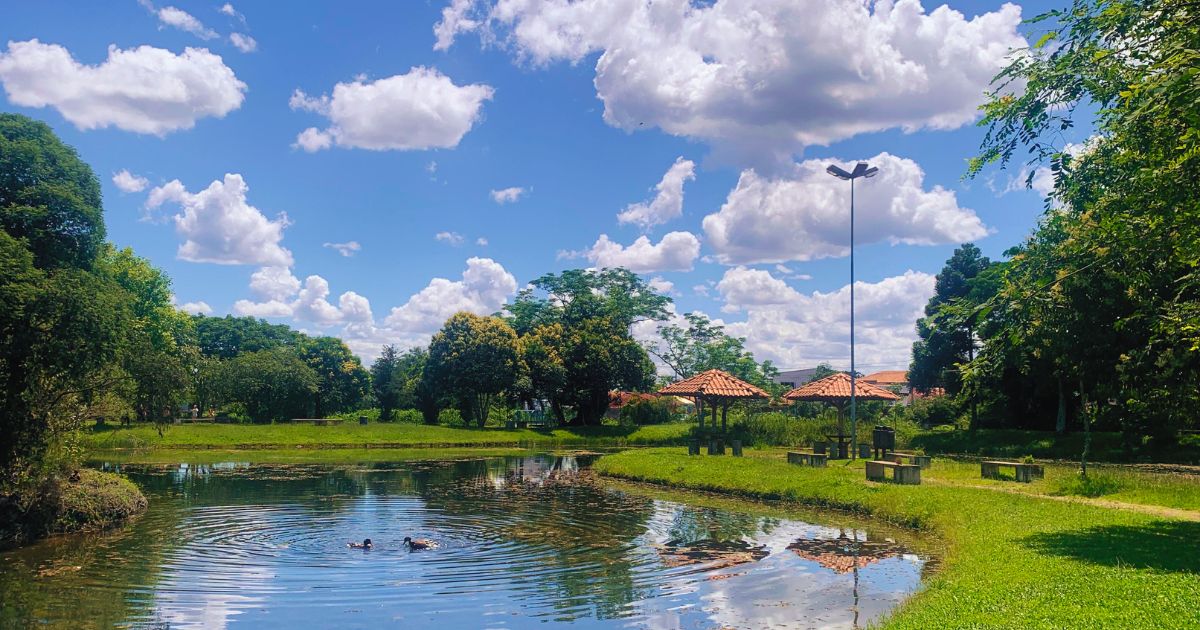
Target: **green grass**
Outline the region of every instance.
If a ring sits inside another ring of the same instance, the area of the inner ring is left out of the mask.
[[[785,500],[809,506],[836,507],[926,531],[941,538],[945,547],[939,569],[927,579],[927,586],[882,623],[887,628],[1171,628],[1200,627],[1200,522],[1170,520],[1135,512],[947,484],[908,486],[866,483],[859,465],[832,464],[826,470],[791,466],[779,457],[689,457],[680,449],[642,449],[605,456],[595,465],[600,473],[627,479],[764,499]]]
[[[1078,432],[1059,435],[1053,432],[1005,429],[1001,430],[951,431],[927,431],[912,437],[909,447],[921,449],[930,454],[954,454],[1014,458],[1030,455],[1040,459],[1078,460],[1082,455],[1084,435]],[[1194,436],[1185,436],[1180,444],[1168,450],[1152,450],[1147,447],[1132,453],[1125,450],[1121,433],[1093,432],[1090,458],[1095,461],[1110,462],[1131,462],[1144,461],[1200,464],[1200,441]]]
[[[91,450],[134,449],[183,449],[208,448],[232,450],[239,449],[349,448],[360,447],[397,448],[420,447],[457,447],[603,446],[656,445],[682,444],[692,425],[687,424],[652,425],[639,427],[607,426],[539,430],[523,429],[514,430],[457,428],[403,423],[377,423],[366,425],[344,423],[339,425],[317,426],[306,424],[239,425],[231,424],[189,424],[169,426],[161,438],[153,426],[143,425],[126,428],[112,427],[85,432],[82,443]]]

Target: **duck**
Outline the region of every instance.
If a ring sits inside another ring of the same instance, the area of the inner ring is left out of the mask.
[[[367,538],[368,539],[364,539],[362,543],[356,543],[352,542],[347,544],[348,548],[357,549],[370,550],[373,546],[371,539]]]
[[[408,546],[410,550],[414,550],[433,549],[438,547],[438,542],[426,539],[413,539],[409,537],[405,537],[402,544]]]

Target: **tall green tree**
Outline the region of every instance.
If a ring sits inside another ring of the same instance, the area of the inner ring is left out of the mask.
[[[320,381],[315,371],[292,349],[279,347],[260,351],[244,353],[224,363],[225,369],[224,378],[226,395],[229,401],[242,404],[253,421],[276,421],[311,416]]]
[[[304,336],[286,325],[270,323],[264,320],[251,317],[210,317],[196,314],[193,318],[197,344],[204,355],[228,359],[233,358],[244,352],[251,352],[284,346],[299,348]]]
[[[463,402],[472,419],[481,427],[486,423],[493,399],[514,384],[518,368],[517,335],[507,323],[498,317],[484,317],[461,311],[452,316],[433,338],[430,346],[427,367],[446,392]]]
[[[1131,447],[1148,437],[1156,442],[1171,442],[1179,428],[1200,418],[1200,336],[1200,272],[1200,187],[1200,114],[1196,68],[1200,52],[1200,7],[1185,0],[1075,0],[1068,9],[1047,12],[1033,21],[1053,28],[1031,49],[1017,56],[1000,76],[997,92],[985,109],[988,133],[970,173],[1028,152],[1032,165],[1047,165],[1056,183],[1040,228],[1014,257],[992,315],[999,324],[988,338],[973,375],[981,385],[1013,369],[1029,375],[1030,367],[1047,366],[1062,397],[1088,428],[1092,420],[1124,428]],[[1096,134],[1072,148],[1061,144],[1062,131],[1093,123]]]
[[[75,150],[60,141],[48,125],[17,114],[0,113],[0,227],[12,237],[23,240],[32,253],[35,267],[46,269],[60,267],[90,269],[99,253],[105,237],[100,186],[91,168],[79,158]]]
[[[975,245],[968,243],[957,248],[936,277],[934,293],[925,308],[925,317],[917,322],[918,341],[914,342],[908,378],[910,384],[921,391],[941,386],[953,395],[962,390],[959,366],[973,359],[976,348],[976,330],[978,326],[973,310],[995,294],[996,284],[987,273],[994,265]]]
[[[400,391],[400,381],[394,377],[398,374],[399,352],[395,345],[385,345],[380,354],[373,363],[370,370],[372,391],[380,408],[380,421],[387,422],[392,420],[394,412],[399,405]]]
[[[333,337],[304,338],[301,346],[304,360],[317,375],[318,385],[313,406],[315,416],[321,418],[336,413],[358,409],[370,388],[370,374],[362,365],[360,360],[341,339]]]

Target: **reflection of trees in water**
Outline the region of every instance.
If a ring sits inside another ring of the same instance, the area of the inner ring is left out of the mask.
[[[40,626],[45,627],[95,628],[127,627],[131,619],[153,619],[155,604],[151,588],[161,580],[164,561],[180,544],[176,538],[159,536],[160,530],[172,530],[180,517],[178,510],[165,506],[156,506],[155,513],[144,515],[126,526],[100,533],[62,536],[6,553],[0,568],[0,628]]]
[[[680,507],[675,513],[668,530],[668,536],[671,542],[676,544],[689,543],[704,540],[727,541],[736,541],[754,536],[760,531],[768,533],[778,522],[774,519],[761,519],[756,516],[707,508]]]
[[[654,585],[639,584],[635,577],[635,539],[642,535],[653,512],[652,500],[602,489],[587,472],[580,473],[573,458],[511,458],[479,462],[457,462],[458,474],[451,476],[451,483],[430,483],[422,494],[432,519],[438,512],[475,522],[488,537],[524,547],[526,552],[516,553],[520,561],[510,564],[514,585],[522,584],[542,592],[551,605],[562,613],[560,619],[572,619],[590,614],[602,619],[628,615],[631,603],[647,597]]]

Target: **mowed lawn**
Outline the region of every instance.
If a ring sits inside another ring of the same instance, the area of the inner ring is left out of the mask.
[[[570,445],[579,446],[613,446],[682,444],[691,426],[683,423],[635,427],[611,426],[564,428],[550,430],[478,428],[460,428],[404,423],[374,423],[366,425],[348,422],[339,425],[319,426],[308,424],[185,424],[168,426],[161,437],[153,426],[141,425],[128,428],[110,428],[84,432],[84,447],[101,450],[135,448],[207,448],[228,449],[251,448],[279,448],[424,447],[482,446],[502,447]]]
[[[919,486],[867,483],[860,466],[833,464],[824,469],[792,466],[778,456],[733,458],[688,455],[680,448],[634,450],[606,456],[596,464],[597,471],[614,477],[757,498],[844,509],[930,532],[944,541],[944,556],[924,588],[882,623],[889,628],[1200,628],[1200,522],[1167,518],[1146,513],[950,483],[932,483],[939,471],[929,471],[930,482]]]

